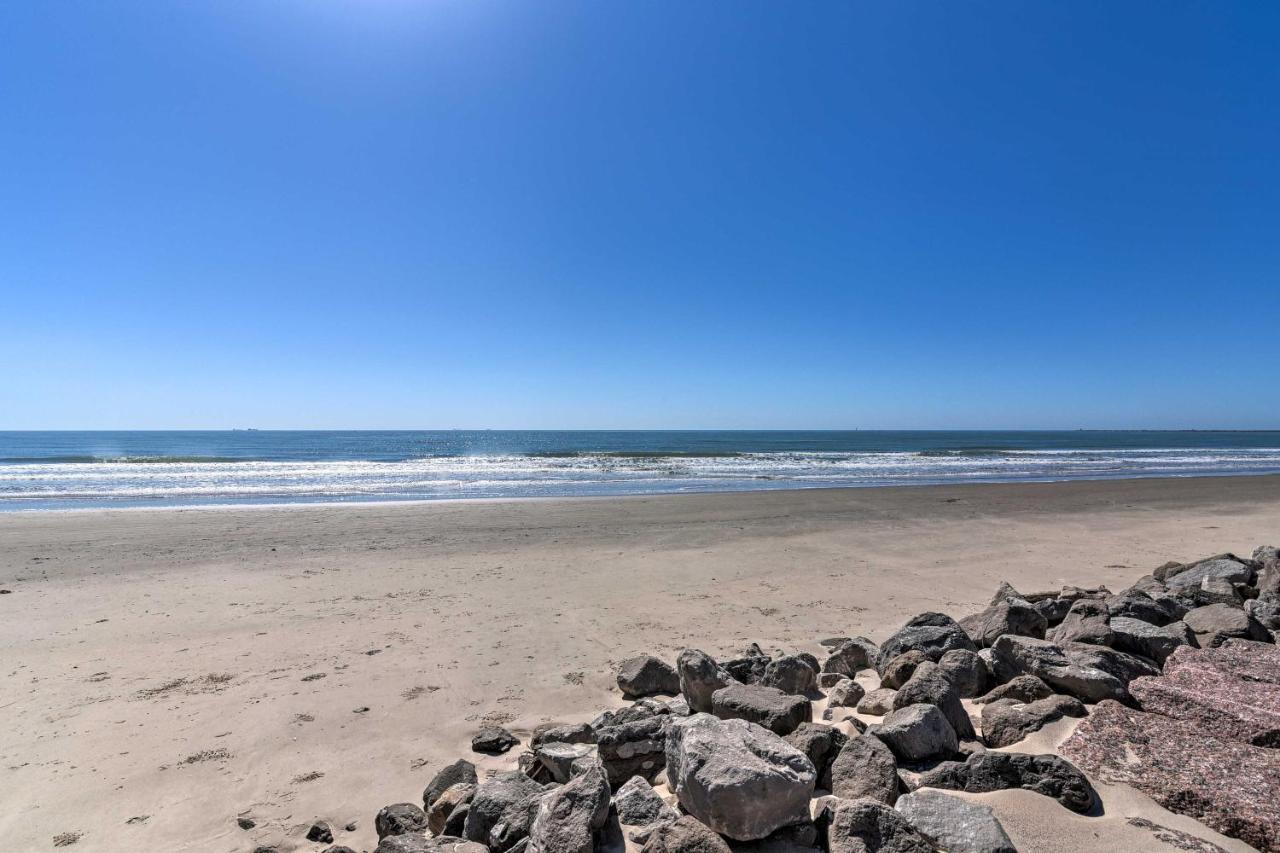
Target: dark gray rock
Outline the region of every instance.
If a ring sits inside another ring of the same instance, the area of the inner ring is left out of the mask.
[[[658,715],[626,723],[602,728],[597,731],[597,748],[611,786],[618,787],[635,775],[639,775],[650,781],[665,767],[665,750],[667,731],[672,720],[681,718],[668,715]]]
[[[824,806],[831,813],[825,820],[829,853],[935,853],[937,848],[906,819],[889,805],[868,799],[853,800],[837,800]]]
[[[519,744],[519,739],[503,728],[496,726],[484,726],[472,739],[471,744],[473,751],[488,754],[502,754]]]
[[[817,840],[817,829],[811,822],[779,829],[764,839],[747,842],[734,842],[730,846],[734,853],[823,853],[815,844]]]
[[[580,763],[578,774],[565,784],[545,794],[541,799],[529,831],[526,853],[593,853],[595,833],[604,827],[610,808],[610,790],[602,764],[594,758]]]
[[[916,704],[897,709],[885,717],[881,723],[869,727],[868,732],[881,739],[899,760],[910,763],[949,757],[957,752],[958,740],[955,732],[943,713],[937,706],[930,704]]]
[[[617,684],[624,695],[631,698],[637,698],[657,694],[668,694],[673,695],[680,692],[679,676],[675,668],[653,655],[642,655],[625,660],[620,667],[617,677]]]
[[[1067,761],[1055,755],[1039,755],[989,751],[970,755],[966,762],[945,762],[919,776],[918,787],[929,787],[978,793],[1019,788],[1051,797],[1070,810],[1080,813],[1089,812],[1095,801],[1094,791],[1084,775]]]
[[[740,719],[756,723],[780,735],[786,735],[794,731],[800,724],[809,720],[811,716],[810,702],[802,696],[791,695],[769,686],[734,684],[716,691],[712,699],[712,713],[723,720]]]
[[[438,771],[424,790],[423,797],[424,806],[429,808],[437,797],[450,787],[459,783],[476,784],[478,780],[474,764],[464,759],[460,759]]]
[[[769,656],[760,655],[740,657],[722,662],[721,667],[738,681],[744,684],[758,684],[763,677],[766,669],[771,661]]]
[[[1106,600],[1108,612],[1112,619],[1123,618],[1140,620],[1158,626],[1162,626],[1180,618],[1187,608],[1172,597],[1166,595],[1158,601],[1146,592],[1132,589]]]
[[[1061,695],[1056,695],[1025,703],[1007,698],[984,704],[982,715],[983,739],[987,746],[995,748],[1010,746],[1062,717],[1083,717],[1087,713],[1082,703],[1073,697]]]
[[[803,822],[808,816],[808,803],[816,781],[816,769],[805,755],[768,730],[743,720],[721,720],[706,713],[673,721],[667,739],[668,782],[684,810],[715,831],[741,842],[765,837],[781,827]]]
[[[818,775],[816,784],[820,787],[830,789],[831,779],[831,764],[847,742],[847,736],[840,730],[828,725],[807,722],[801,724],[796,730],[784,737],[788,743],[806,756],[814,766]]]
[[[1150,659],[1161,665],[1178,646],[1195,645],[1195,637],[1185,622],[1177,621],[1158,625],[1134,618],[1122,617],[1112,617],[1110,627],[1113,636],[1112,645],[1117,650]]]
[[[681,693],[694,712],[710,712],[712,707],[712,693],[736,681],[728,672],[718,665],[714,658],[699,650],[693,649],[684,649],[677,658],[677,668]]]
[[[884,669],[893,659],[908,651],[914,650],[919,651],[935,663],[947,651],[958,648],[976,651],[974,643],[956,622],[944,614],[928,612],[912,618],[880,647],[876,661],[877,670],[883,675]]]
[[[865,690],[861,685],[849,678],[842,678],[842,680],[827,692],[828,706],[856,707],[866,694]]]
[[[535,748],[533,753],[536,760],[546,772],[552,782],[565,783],[573,776],[575,762],[595,754],[597,748],[592,744],[581,744],[553,742],[543,744]]]
[[[517,770],[499,774],[480,783],[470,803],[464,827],[464,838],[487,845],[495,853],[504,853],[526,838],[544,792],[544,787]]]
[[[432,833],[438,835],[448,834],[446,830],[450,819],[456,810],[461,806],[469,804],[478,786],[472,783],[459,783],[450,787],[435,798],[426,812],[427,829]]]
[[[1031,604],[1023,600],[1011,599],[996,604],[979,613],[963,618],[959,624],[977,647],[990,647],[998,637],[1004,634],[1012,634],[1044,638],[1048,620]]]
[[[535,748],[550,743],[583,744],[594,744],[597,738],[596,731],[586,722],[576,724],[553,725],[541,727],[535,731],[531,741],[531,746]]]
[[[831,763],[827,788],[835,796],[847,799],[866,797],[891,805],[895,802],[898,796],[899,784],[896,759],[886,743],[872,734],[864,734],[848,740]]]
[[[899,689],[894,698],[895,710],[918,704],[934,705],[942,711],[956,736],[964,740],[976,739],[976,733],[967,712],[963,706],[959,692],[951,681],[947,678],[938,664],[927,661],[918,666],[909,680]]]
[[[430,838],[420,833],[409,833],[407,834],[387,837],[380,842],[374,853],[490,853],[486,846],[457,837],[450,836]]]
[[[912,825],[940,849],[953,853],[1017,853],[1016,848],[988,805],[970,802],[932,789],[921,789],[900,798],[895,807]]]
[[[882,716],[889,713],[893,710],[893,702],[896,695],[896,690],[884,687],[870,691],[857,703],[856,712],[873,716]]]
[[[878,651],[876,644],[864,637],[849,638],[836,646],[821,667],[822,673],[833,673],[851,677],[861,670],[873,667]]]
[[[808,695],[816,692],[818,669],[816,660],[798,655],[785,655],[771,661],[767,666],[759,682],[762,686],[778,689],[784,693],[794,695]]]
[[[678,818],[678,813],[666,803],[650,784],[641,777],[637,776],[631,778],[617,790],[614,797],[619,819],[622,823],[639,826],[647,825],[659,820],[668,819],[674,820]]]
[[[1054,694],[1052,690],[1042,679],[1032,675],[1019,675],[1007,682],[994,688],[986,694],[976,699],[976,703],[987,703],[1005,699],[1011,699],[1026,703],[1049,697]]]
[[[1127,701],[1129,697],[1124,682],[1110,673],[1094,667],[1078,665],[1069,658],[1063,648],[1049,641],[1010,635],[1006,635],[998,639],[993,649],[1001,666],[1015,673],[1035,675],[1053,688],[1069,694],[1087,702],[1097,702],[1107,698]]]
[[[426,828],[426,816],[422,809],[411,803],[401,803],[385,806],[379,811],[375,818],[375,830],[379,839],[389,836],[400,835],[413,832],[420,832]]]
[[[1231,583],[1251,583],[1255,575],[1252,567],[1229,555],[1223,555],[1219,557],[1206,559],[1164,578],[1165,585],[1173,594],[1179,594],[1199,587],[1204,580],[1210,578],[1219,578]]]
[[[965,650],[957,649],[946,652],[939,661],[938,665],[944,674],[955,686],[961,697],[967,698],[981,695],[987,688],[988,674],[986,666],[977,653]]]
[[[881,687],[897,690],[909,679],[919,665],[930,660],[923,652],[916,650],[910,650],[888,662],[881,673]]]
[[[1073,599],[1059,598],[1055,596],[1036,602],[1033,606],[1038,613],[1045,619],[1046,629],[1058,625],[1065,617],[1073,603]]]
[[[1268,631],[1272,632],[1274,638],[1275,633],[1280,630],[1280,599],[1264,599],[1260,598],[1246,602],[1244,609],[1247,615]]]
[[[334,839],[331,829],[327,823],[323,821],[317,821],[307,830],[306,839],[313,842],[331,844]]]
[[[1050,633],[1047,638],[1056,643],[1080,642],[1098,645],[1109,645],[1112,639],[1111,631],[1109,626],[1110,614],[1105,602],[1092,599],[1080,599],[1074,603],[1061,624]]]
[[[1183,620],[1196,637],[1198,645],[1202,647],[1216,647],[1229,638],[1239,638],[1266,641],[1269,637],[1261,626],[1242,609],[1224,604],[1213,604],[1189,610]]]
[[[1162,668],[1152,660],[1106,647],[1089,644],[1075,643],[1066,643],[1062,647],[1069,660],[1077,666],[1096,668],[1108,673],[1126,685],[1135,678],[1146,676],[1158,675]]]
[[[690,816],[685,816],[676,821],[659,824],[655,831],[651,833],[642,849],[642,853],[733,853],[727,843],[716,833]]]

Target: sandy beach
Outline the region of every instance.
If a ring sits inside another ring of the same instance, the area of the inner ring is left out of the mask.
[[[1119,590],[1161,562],[1250,549],[1280,539],[1280,476],[798,491],[599,499],[199,510],[80,511],[0,514],[0,613],[4,677],[0,691],[0,838],[10,850],[50,850],[60,833],[80,834],[75,850],[245,851],[268,843],[282,850],[321,850],[302,836],[316,817],[342,828],[336,840],[359,850],[374,847],[373,814],[386,803],[417,800],[435,769],[469,752],[468,739],[484,721],[500,722],[522,736],[547,721],[577,722],[623,702],[613,681],[617,662],[644,651],[672,660],[686,645],[731,654],[753,640],[768,648],[817,651],[824,636],[863,633],[878,641],[923,609],[964,615],[984,605],[1002,579],[1026,590],[1102,583]],[[1103,790],[1106,814],[1084,818],[1026,791],[976,796],[992,805],[1023,853],[1075,849],[1087,837],[1095,850],[1173,850],[1123,821],[1135,814],[1212,840],[1228,850],[1250,849],[1158,808],[1134,792]],[[514,754],[476,762],[487,769],[511,766]],[[1071,729],[1061,725],[1036,737],[1062,740]],[[251,816],[257,827],[240,830],[236,817]]]

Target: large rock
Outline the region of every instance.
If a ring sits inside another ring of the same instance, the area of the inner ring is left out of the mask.
[[[955,686],[961,697],[968,698],[980,695],[986,690],[988,675],[985,664],[977,653],[966,650],[957,649],[946,652],[940,659],[938,665],[944,674]]]
[[[1083,717],[1086,713],[1084,706],[1075,698],[1062,695],[1056,695],[1026,703],[1010,699],[999,700],[984,705],[982,713],[983,740],[990,747],[1004,747],[1014,744],[1048,724],[1064,717]]]
[[[519,739],[509,731],[498,726],[485,726],[473,736],[471,743],[473,751],[494,755],[503,754],[519,743]]]
[[[1187,608],[1171,596],[1162,595],[1157,599],[1145,591],[1131,589],[1121,594],[1107,599],[1106,604],[1109,614],[1113,620],[1120,617],[1139,620],[1158,626],[1167,624],[1181,618]]]
[[[676,821],[662,823],[651,833],[642,849],[642,853],[731,853],[731,849],[725,841],[713,831],[689,816],[685,816]]]
[[[1112,617],[1109,625],[1112,635],[1112,647],[1120,651],[1148,658],[1161,665],[1180,646],[1194,645],[1196,638],[1184,621],[1175,621],[1159,625],[1134,618],[1122,617]]]
[[[1225,557],[1207,559],[1163,579],[1170,592],[1178,594],[1200,587],[1203,581],[1210,578],[1220,579],[1233,583],[1250,583],[1253,579],[1254,571],[1250,566],[1231,558]]]
[[[412,803],[399,803],[383,807],[375,817],[375,831],[379,839],[391,836],[417,832],[426,828],[426,816],[423,810]]]
[[[759,682],[762,686],[777,689],[787,694],[798,695],[808,695],[816,692],[818,671],[815,661],[806,656],[794,655],[784,655],[769,662]]]
[[[1070,810],[1080,813],[1089,812],[1095,801],[1094,791],[1085,776],[1067,761],[1055,755],[1040,755],[987,751],[970,755],[965,762],[944,762],[917,778],[918,787],[930,787],[978,793],[1010,789],[1024,789],[1053,798]]]
[[[857,637],[844,640],[834,648],[821,667],[822,673],[832,673],[853,677],[860,670],[873,667],[878,651],[876,644],[864,637]]]
[[[856,707],[866,694],[865,689],[855,681],[849,678],[842,678],[842,680],[832,687],[827,694],[828,703],[829,707]]]
[[[1108,673],[1126,685],[1137,677],[1157,675],[1161,672],[1160,666],[1152,660],[1103,646],[1073,642],[1061,645],[1071,664],[1083,667],[1096,668]]]
[[[568,782],[546,793],[541,799],[530,829],[526,853],[593,853],[595,833],[603,827],[609,814],[610,790],[603,767],[597,760],[587,759],[579,765],[579,774]]]
[[[977,704],[989,703],[1004,699],[1011,699],[1024,703],[1028,703],[1054,695],[1052,689],[1039,678],[1032,675],[1018,675],[1009,681],[994,688],[982,696],[974,700]]]
[[[1059,644],[1078,642],[1100,645],[1110,645],[1112,638],[1110,626],[1110,613],[1105,602],[1091,599],[1080,599],[1073,603],[1062,623],[1049,633],[1048,639]]]
[[[475,785],[478,781],[474,764],[463,759],[459,760],[439,770],[426,787],[423,794],[424,807],[429,808],[437,798],[446,790],[456,784],[463,783]]]
[[[1238,639],[1228,639],[1217,647],[1201,649],[1184,648],[1178,650],[1166,661],[1164,670],[1166,674],[1173,674],[1184,667],[1195,668],[1208,665],[1244,680],[1280,684],[1280,647],[1271,644]]]
[[[889,713],[893,710],[893,701],[897,691],[886,687],[882,687],[868,692],[858,703],[855,710],[859,713],[874,716],[882,716]]]
[[[998,662],[1011,673],[1035,675],[1050,686],[1087,702],[1097,702],[1104,699],[1129,700],[1125,684],[1121,679],[1097,667],[1076,665],[1063,648],[1052,642],[1019,636],[1006,635],[998,639],[993,648]]]
[[[828,790],[837,797],[852,799],[866,797],[891,805],[897,800],[899,788],[897,763],[892,752],[882,739],[870,734],[863,734],[848,740],[831,764]]]
[[[754,722],[780,735],[790,734],[802,723],[810,720],[811,708],[809,701],[802,696],[790,695],[780,690],[767,686],[734,684],[716,691],[712,700],[712,713],[723,720],[738,719]]]
[[[816,782],[817,771],[807,757],[774,733],[744,720],[721,720],[706,713],[674,721],[667,736],[667,774],[669,783],[684,810],[720,834],[742,841],[764,838],[777,829],[808,819],[808,802]]]
[[[1009,599],[998,603],[979,613],[963,618],[959,624],[979,648],[992,646],[998,637],[1005,634],[1011,634],[1044,638],[1047,625],[1046,617],[1033,605],[1021,599]]]
[[[487,845],[495,853],[507,851],[526,838],[544,792],[544,788],[519,770],[499,774],[482,782],[477,788],[469,807],[464,828],[464,838]]]
[[[1241,840],[1261,850],[1280,850],[1280,809],[1276,809],[1276,792],[1280,790],[1280,751],[1213,737],[1198,724],[1134,710],[1113,702],[1102,702],[1061,747],[1062,752],[1100,781],[1133,786],[1169,810],[1195,818],[1216,831]]]
[[[1194,724],[1217,739],[1228,739],[1263,747],[1280,748],[1280,685],[1248,675],[1216,663],[1209,650],[1188,649],[1178,655],[1176,663],[1164,677],[1135,679],[1129,688],[1142,710]]]
[[[894,698],[894,710],[917,704],[928,704],[937,706],[943,713],[957,737],[963,740],[972,740],[976,738],[976,733],[956,687],[945,675],[939,665],[932,662],[923,662],[915,671],[912,676],[897,692]]]
[[[947,615],[933,612],[927,612],[914,617],[880,646],[876,661],[876,668],[882,674],[891,660],[908,651],[919,651],[935,663],[946,652],[956,648],[976,651],[977,647],[961,627]]]
[[[916,704],[897,709],[885,717],[882,722],[869,728],[868,732],[881,739],[899,760],[907,762],[917,762],[952,756],[958,750],[958,740],[955,732],[943,713],[937,706],[930,704]]]
[[[849,738],[840,730],[825,724],[805,722],[784,738],[788,743],[806,756],[814,766],[818,775],[816,784],[820,787],[830,789],[831,781],[831,764],[844,747]]]
[[[931,789],[921,789],[900,798],[895,807],[914,827],[940,849],[953,853],[1017,853],[1016,849],[989,806],[972,802]]]
[[[904,817],[886,804],[867,799],[853,800],[837,800],[824,806],[830,813],[825,819],[829,853],[935,853],[936,847]]]
[[[464,782],[452,785],[434,799],[426,812],[426,820],[429,831],[436,835],[445,834],[449,819],[459,807],[468,806],[478,786],[474,784]]]
[[[1195,635],[1199,646],[1206,647],[1219,645],[1228,638],[1240,638],[1266,641],[1269,637],[1258,623],[1242,609],[1226,604],[1212,604],[1189,610],[1182,619]]]
[[[565,783],[572,777],[575,762],[594,754],[597,749],[591,744],[581,744],[553,742],[542,744],[534,749],[533,754],[536,760],[554,782]]]
[[[617,684],[624,695],[630,698],[637,698],[657,694],[676,694],[680,692],[680,680],[676,669],[657,657],[650,655],[643,655],[625,660],[620,667],[617,677]]]
[[[881,687],[896,690],[909,680],[918,666],[931,660],[923,652],[916,650],[909,650],[891,660],[885,665],[880,673],[881,677]]]
[[[668,727],[673,717],[669,715],[657,715],[629,722],[597,729],[597,750],[611,786],[618,787],[637,774],[651,781],[665,766],[665,750]]]
[[[641,777],[637,776],[629,780],[618,789],[614,796],[614,800],[620,822],[631,825],[642,826],[666,819],[676,820],[679,814],[668,805],[651,785]]]
[[[711,657],[702,651],[694,649],[684,649],[677,658],[677,667],[680,692],[694,712],[710,712],[712,708],[712,695],[716,691],[737,681]]]

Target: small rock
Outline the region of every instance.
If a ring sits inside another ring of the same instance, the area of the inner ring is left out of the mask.
[[[473,783],[461,782],[451,786],[436,797],[426,811],[427,828],[435,835],[444,835],[450,818],[458,807],[469,803],[474,795],[478,786]]]
[[[865,695],[865,690],[861,685],[849,678],[842,678],[842,680],[828,691],[827,697],[829,706],[855,707],[861,702]]]
[[[485,726],[472,739],[471,744],[473,751],[494,755],[503,754],[519,743],[519,739],[503,728],[496,726]]]
[[[791,695],[807,695],[816,692],[818,668],[815,661],[799,655],[785,655],[771,661],[767,666],[759,682],[764,687],[774,688]]]
[[[889,713],[893,710],[893,703],[897,690],[881,687],[867,693],[857,704],[856,709],[858,713],[874,716],[882,716]]]
[[[536,730],[531,741],[531,746],[535,748],[548,743],[584,744],[595,744],[597,737],[596,732],[587,722],[578,724],[547,726]]]
[[[824,819],[830,853],[935,853],[936,847],[900,814],[888,805],[868,799],[838,800],[824,805],[824,810],[830,809],[829,816]]]
[[[833,761],[843,748],[848,738],[842,731],[831,726],[817,723],[805,722],[783,739],[806,756],[818,772],[817,786],[830,789],[830,768]]]
[[[880,723],[869,728],[868,732],[882,739],[899,760],[907,762],[919,762],[931,759],[949,757],[957,751],[958,740],[955,732],[943,713],[937,706],[930,704],[914,704],[894,710]]]
[[[987,746],[996,748],[1009,746],[1020,741],[1046,725],[1063,717],[1083,717],[1088,712],[1076,698],[1060,695],[1056,695],[1026,703],[1007,698],[984,704],[982,715],[983,740]]]
[[[681,693],[694,712],[710,712],[712,708],[712,693],[736,681],[728,672],[718,665],[714,658],[699,650],[693,649],[684,649],[677,658],[677,668]]]
[[[460,759],[438,771],[424,790],[423,797],[424,806],[429,809],[433,803],[444,791],[457,784],[462,783],[474,785],[478,782],[475,765],[464,759]]]
[[[732,853],[731,848],[719,835],[690,816],[685,816],[676,821],[659,824],[650,836],[642,849],[642,853]]]
[[[968,801],[930,789],[922,789],[901,797],[894,808],[912,825],[940,849],[953,853],[1017,853],[1016,849],[989,806]]]
[[[613,796],[620,822],[641,827],[665,819],[676,820],[679,814],[666,803],[648,782],[641,777],[635,776],[622,785]]]
[[[895,658],[908,651],[916,650],[935,662],[946,652],[954,648],[960,648],[976,651],[974,643],[956,622],[944,614],[928,612],[914,617],[880,646],[876,661],[877,669],[883,674],[884,667]]]
[[[829,673],[851,677],[861,670],[872,667],[878,651],[876,644],[863,636],[844,640],[835,647],[821,667],[822,673]]]
[[[333,842],[334,838],[331,830],[328,824],[323,821],[316,821],[309,829],[306,835],[306,839],[313,842],[324,843],[328,844]]]
[[[424,811],[413,803],[400,803],[386,806],[379,811],[375,818],[375,830],[379,839],[387,837],[422,831],[426,828],[426,817]]]
[[[881,674],[881,687],[888,688],[896,690],[909,680],[915,670],[921,663],[930,661],[921,651],[911,650],[895,658],[886,664]]]
[[[676,669],[653,655],[643,655],[626,660],[622,663],[617,676],[617,684],[625,696],[635,698],[658,694],[676,694],[680,692],[680,680]]]
[[[864,734],[849,740],[831,763],[829,789],[835,796],[847,799],[866,797],[891,805],[897,800],[899,788],[897,763],[891,750],[883,741],[871,734]]]
[[[248,817],[239,817],[237,820],[237,824],[240,829],[245,830],[253,829],[256,825],[256,821]]]

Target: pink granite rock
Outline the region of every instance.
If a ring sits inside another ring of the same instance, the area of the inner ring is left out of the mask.
[[[1164,674],[1169,675],[1189,666],[1199,667],[1208,664],[1222,671],[1250,681],[1280,684],[1280,647],[1272,644],[1241,639],[1229,639],[1216,648],[1197,649],[1188,647],[1177,649],[1167,660],[1164,667]]]
[[[1129,690],[1142,710],[1198,725],[1205,733],[1221,739],[1228,739],[1265,747],[1280,747],[1280,684],[1246,681],[1207,664],[1190,663],[1163,677],[1143,677],[1130,683]]]
[[[1275,808],[1280,791],[1280,751],[1213,737],[1198,724],[1134,710],[1109,700],[1099,703],[1061,748],[1061,753],[1101,781],[1130,785],[1146,793],[1170,811],[1191,816],[1223,834],[1243,840],[1261,850],[1280,850],[1280,809]]]

